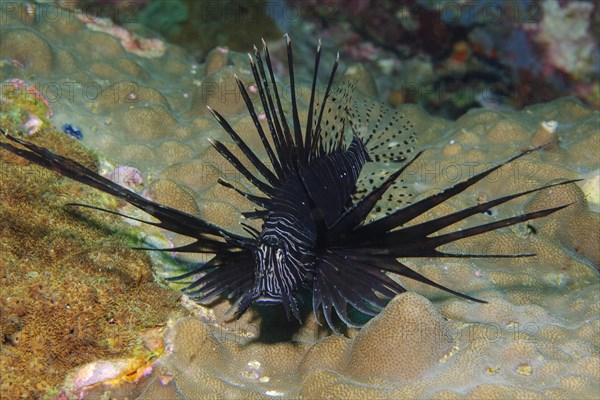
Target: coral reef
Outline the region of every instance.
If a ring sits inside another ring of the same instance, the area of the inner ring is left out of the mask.
[[[461,245],[456,251],[476,249],[480,252],[536,252],[539,257],[519,260],[451,260],[432,265],[426,260],[410,261],[414,268],[437,281],[488,300],[489,304],[477,304],[452,297],[424,285],[404,280],[402,284],[432,300],[410,293],[399,296],[361,331],[348,331],[349,337],[335,335],[324,338],[312,315],[290,341],[265,341],[279,326],[266,324],[255,312],[244,321],[232,322],[222,318],[228,302],[198,309],[198,317],[171,320],[165,334],[164,345],[153,351],[159,359],[126,360],[108,352],[93,353],[77,362],[93,362],[72,373],[59,392],[65,396],[82,392],[99,397],[104,393],[145,399],[225,397],[246,398],[272,397],[335,398],[412,397],[425,398],[505,398],[509,397],[554,398],[597,398],[600,357],[597,265],[598,247],[598,214],[590,210],[580,186],[572,184],[526,199],[514,206],[478,216],[483,221],[566,202],[574,204],[552,219],[531,222],[531,226],[495,232]],[[505,158],[533,140],[541,122],[547,119],[557,121],[555,133],[560,139],[558,145],[498,171],[475,188],[432,213],[429,217],[471,205],[482,197],[497,196],[514,191],[516,187],[531,188],[558,177],[577,177],[577,171],[597,171],[597,127],[599,116],[570,98],[553,103],[540,105],[519,113],[500,113],[481,110],[471,112],[455,123],[432,118],[415,106],[404,110],[421,130],[421,140],[432,144],[421,163],[409,171],[409,189],[425,193],[443,188],[495,160]],[[16,332],[23,314],[16,302],[3,325]],[[147,306],[144,327],[160,322],[159,305]],[[57,134],[39,134],[40,143],[58,142],[78,143],[73,139]],[[124,249],[110,260],[115,264],[133,261],[135,253]],[[194,204],[172,193],[177,183],[162,183],[170,201]],[[41,250],[52,248],[54,255],[61,248],[54,243],[42,244],[29,240]],[[55,219],[70,218],[57,209],[53,214],[52,231],[60,226]],[[16,335],[16,342],[3,347],[33,346]],[[84,258],[94,254],[105,267],[107,258],[98,255],[97,251],[80,253]],[[91,313],[88,323],[112,326]],[[63,349],[77,354],[78,345],[68,342]],[[105,279],[122,279],[115,267]],[[114,314],[111,318],[129,323],[132,318]],[[37,235],[44,235],[51,228],[34,227]],[[21,166],[13,171],[18,176],[32,167]],[[133,368],[135,380],[122,377]],[[16,213],[10,226],[21,227]],[[42,171],[37,174],[52,180],[56,177]],[[148,304],[158,294],[146,292]],[[66,289],[56,288],[54,292],[63,297]],[[128,287],[129,295],[141,296]],[[117,239],[109,235],[104,243]],[[98,382],[91,389],[83,385]],[[147,264],[141,272],[149,275]],[[95,202],[90,197],[78,200]],[[562,165],[578,166],[571,170]],[[113,359],[110,363],[96,360]]]
[[[145,381],[140,399],[229,397],[244,398],[282,397],[287,398],[448,398],[595,398],[598,394],[597,381],[600,377],[597,332],[600,327],[598,317],[584,325],[573,321],[566,322],[548,315],[541,307],[534,305],[519,306],[497,299],[485,305],[467,305],[457,300],[445,301],[439,311],[425,297],[406,292],[393,300],[384,311],[352,338],[333,335],[310,345],[301,341],[270,344],[240,342],[193,318],[181,319],[170,325],[165,336],[166,354],[155,363],[152,373]],[[578,309],[589,315],[596,315],[599,310],[592,304],[578,304]],[[598,300],[597,288],[584,290],[588,300]]]
[[[600,105],[600,81],[598,57],[599,52],[598,31],[600,27],[600,7],[592,2],[528,1],[512,1],[496,0],[483,2],[418,0],[402,2],[380,2],[327,0],[305,2],[300,7],[307,19],[315,22],[314,35],[325,38],[343,51],[346,57],[369,64],[369,69],[375,71],[384,96],[394,104],[418,102],[433,114],[454,118],[458,117],[472,107],[482,105],[490,108],[507,107],[516,108],[569,95],[575,95],[598,109]]]
[[[68,371],[84,363],[101,359],[127,357],[143,357],[149,353],[144,347],[140,332],[165,323],[168,317],[178,309],[178,294],[155,283],[149,258],[145,255],[130,249],[131,241],[116,229],[128,226],[114,217],[92,215],[82,212],[91,222],[86,223],[62,206],[72,200],[101,206],[103,202],[95,192],[24,163],[21,159],[2,152],[0,156],[0,218],[3,222],[0,234],[0,371],[0,397],[9,399],[22,398],[40,398],[63,382]],[[77,141],[60,132],[41,131],[36,138],[36,142],[72,157],[89,166],[97,165],[96,157],[84,150]],[[11,126],[6,119],[0,119],[1,126]]]
[[[420,146],[429,150],[407,171],[402,194],[414,194],[417,199],[447,187],[526,148],[558,139],[552,146],[502,168],[476,186],[422,217],[430,218],[520,190],[532,189],[556,179],[586,178],[582,182],[555,188],[473,217],[473,225],[557,204],[574,203],[555,216],[474,238],[446,251],[485,253],[538,253],[537,257],[514,260],[450,259],[442,261],[408,260],[417,271],[449,287],[489,301],[482,305],[451,297],[435,289],[404,279],[401,283],[413,292],[399,296],[362,331],[328,337],[312,315],[301,328],[270,324],[278,319],[255,310],[240,322],[226,319],[227,300],[203,308],[181,298],[195,317],[173,318],[166,327],[163,344],[145,345],[140,331],[163,324],[176,308],[177,291],[161,288],[153,282],[149,258],[126,248],[132,238],[121,233],[122,222],[111,216],[79,211],[91,224],[65,211],[61,204],[74,201],[107,207],[123,207],[88,190],[1,152],[2,221],[0,262],[2,346],[0,364],[2,398],[37,397],[63,382],[59,396],[74,397],[82,393],[147,398],[259,398],[263,397],[344,398],[599,398],[600,358],[598,186],[600,142],[600,115],[571,97],[514,111],[476,109],[453,122],[433,117],[416,106],[402,106],[402,112],[415,123]],[[83,129],[82,142],[42,125],[30,139],[92,166],[152,198],[234,229],[248,203],[216,184],[219,175],[242,181],[208,144],[208,136],[231,144],[203,108],[210,103],[246,138],[253,129],[232,78],[236,73],[253,93],[246,56],[222,49],[212,52],[201,66],[184,51],[165,42],[163,55],[142,58],[110,34],[92,30],[78,18],[53,21],[24,12],[8,12],[0,21],[0,77],[3,93],[14,93],[7,83],[16,78],[43,96],[9,97],[0,106],[1,127],[29,131],[25,123],[32,116],[60,127],[67,124]],[[376,93],[371,77],[362,71],[350,71],[364,92]],[[80,147],[81,142],[119,164],[106,166]],[[458,61],[469,54],[464,45],[447,48]],[[398,206],[400,200],[390,197],[372,216]],[[135,233],[156,241],[155,232],[133,227]],[[390,172],[390,165],[374,165],[376,169]],[[178,244],[181,238],[169,237],[163,240]],[[68,370],[78,367],[63,383]],[[305,100],[309,91],[299,91]]]
[[[334,335],[322,339],[311,316],[292,342],[264,343],[260,339],[267,327],[253,340],[229,335],[213,325],[196,320],[181,320],[170,326],[166,335],[167,353],[157,363],[156,374],[149,377],[142,399],[169,394],[172,398],[222,396],[241,398],[272,396],[312,398],[521,398],[596,398],[600,393],[596,383],[600,377],[600,323],[598,265],[599,246],[598,213],[591,211],[580,185],[573,184],[543,192],[516,205],[480,215],[478,223],[558,204],[574,203],[556,216],[461,243],[454,252],[502,253],[506,252],[537,253],[538,257],[515,260],[450,260],[433,265],[427,260],[411,260],[411,265],[433,279],[490,301],[486,304],[477,304],[450,297],[424,285],[403,278],[402,284],[434,301],[409,293],[398,296],[384,311],[359,332],[349,331],[349,337]],[[408,171],[410,190],[422,192],[421,196],[448,186],[538,140],[540,127],[550,119],[551,136],[560,142],[517,163],[502,168],[471,191],[442,206],[424,219],[456,210],[485,199],[538,186],[558,177],[571,178],[585,171],[598,171],[598,163],[591,154],[598,150],[598,115],[571,98],[510,113],[473,110],[455,123],[434,119],[416,107],[404,109],[419,129],[421,140],[432,145],[421,163]],[[160,377],[165,375],[174,377],[165,385]],[[207,385],[194,385],[200,379]]]
[[[556,0],[549,0],[541,4],[543,17],[536,28],[532,29],[533,40],[544,46],[547,60],[546,68],[557,69],[576,77],[592,73],[594,69],[598,67],[598,61],[593,60],[594,51],[598,44],[594,38],[591,29],[591,17],[595,7],[593,3],[583,2],[575,2],[562,5]],[[549,76],[553,71],[542,71]]]

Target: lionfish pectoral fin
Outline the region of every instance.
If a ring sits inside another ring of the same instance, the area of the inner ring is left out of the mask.
[[[471,216],[485,211],[514,199],[553,187],[574,183],[580,181],[580,179],[574,179],[555,183],[505,196],[470,207],[464,209],[438,218],[398,230],[392,233],[395,239],[399,240],[403,240],[414,237],[423,237],[459,222]]]
[[[367,321],[355,321],[350,315],[351,311],[348,307],[362,315],[362,320],[377,315],[394,296],[405,291],[405,289],[386,275],[380,268],[365,262],[361,259],[350,259],[347,255],[355,250],[329,250],[319,256],[315,268],[315,274],[313,286],[313,310],[316,317],[320,308],[328,326],[337,333],[333,317],[334,313],[346,326],[359,328]]]
[[[131,216],[103,208],[86,204],[80,203],[66,203],[65,206],[68,207],[77,207],[93,209],[99,211],[115,215],[142,223],[155,226],[159,225],[159,223],[144,220]]]
[[[217,249],[215,244],[209,248],[204,248],[198,240],[197,240],[189,244],[182,246],[169,248],[137,247],[130,247],[134,250],[154,251],[171,252],[206,253],[214,253]],[[160,223],[143,220],[135,217],[99,207],[80,203],[66,203],[65,206],[70,207],[77,207],[93,209],[99,211],[115,215],[142,223],[158,227],[161,227]],[[227,247],[224,242],[221,249],[226,249]]]
[[[344,257],[344,262],[348,265],[358,264],[367,271],[376,271],[380,273],[396,285],[390,287],[400,293],[405,290],[398,284],[385,275],[382,271],[384,271],[409,278],[439,289],[443,290],[457,296],[480,303],[487,303],[484,301],[473,297],[453,290],[447,287],[433,281],[423,276],[399,261],[394,256],[374,254],[369,254],[369,249],[364,249],[360,252],[353,249],[339,250],[339,254]],[[400,288],[402,291],[398,291]]]
[[[151,201],[113,182],[75,161],[52,152],[42,147],[15,137],[2,130],[6,138],[24,147],[25,149],[17,147],[9,143],[0,142],[0,147],[54,172],[124,200],[158,219],[159,223],[147,223],[177,233],[202,240],[206,246],[213,246],[215,250],[221,249],[225,241],[230,241],[238,245],[246,247],[250,246],[249,239],[226,231],[226,230],[185,212]]]
[[[65,206],[72,207],[79,207],[92,209],[103,212],[115,215],[132,220],[142,223],[154,226],[159,226],[159,224],[153,222],[140,219],[124,214],[103,208],[81,203],[66,203]],[[191,252],[196,250],[191,250],[191,246],[189,245],[175,248],[157,248],[135,247],[130,247],[134,250],[151,251],[168,251]]]
[[[204,263],[197,264],[193,268],[186,272],[182,274],[174,276],[163,278],[166,280],[172,282],[180,281],[184,279],[199,273],[207,269],[217,266],[218,260],[215,256],[212,259]]]
[[[378,187],[366,195],[340,216],[338,220],[334,225],[333,230],[329,233],[331,236],[335,236],[354,228],[362,222],[372,210],[383,195],[402,173],[424,153],[424,151],[420,151],[408,162],[391,175]]]
[[[467,253],[447,253],[435,250],[435,258],[522,258],[533,257],[538,254],[532,253],[507,254],[489,254]]]
[[[403,231],[412,228],[409,227],[368,239],[363,245],[372,247],[372,251],[400,258],[449,258],[453,257],[504,258],[517,258],[534,256],[530,253],[520,254],[476,254],[446,253],[438,251],[437,248],[443,245],[482,234],[530,220],[544,217],[571,205],[568,204],[552,208],[528,213],[452,232],[431,237],[413,232],[415,236],[406,236]]]
[[[190,283],[183,289],[184,293],[190,297],[196,298],[200,301],[208,301],[217,297],[226,292],[238,291],[246,287],[252,283],[253,277],[252,258],[250,253],[245,252],[241,254],[236,254],[232,260],[219,261],[211,266],[204,269],[205,273]],[[221,258],[222,254],[218,254],[214,258]]]
[[[424,240],[424,244],[429,248],[435,248],[442,245],[462,239],[478,235],[501,228],[511,226],[523,222],[547,216],[569,206],[574,203],[570,203],[565,205],[528,213],[473,227],[433,237],[429,237]]]
[[[248,289],[243,295],[239,296],[232,306],[224,313],[225,316],[230,315],[233,311],[234,318],[239,319],[244,313],[252,304],[259,296],[254,293],[252,289]]]
[[[359,227],[360,235],[372,235],[380,232],[389,231],[402,225],[412,220],[467,189],[472,186],[503,166],[508,164],[533,152],[542,149],[548,145],[543,145],[522,152],[482,172],[477,174],[446,189],[441,192],[411,204],[404,208],[398,210],[391,214],[365,225]]]
[[[487,301],[482,300],[451,289],[438,283],[433,281],[418,273],[412,269],[405,265],[397,261],[399,268],[395,270],[387,269],[389,271],[408,278],[442,290],[452,294],[459,297],[479,303],[487,304]]]
[[[299,324],[302,324],[302,321],[296,299],[295,299],[294,295],[286,292],[282,294],[282,302],[288,321],[290,321],[292,316],[297,320]]]
[[[207,250],[202,247],[199,241],[196,241],[189,244],[185,245],[168,248],[141,247],[132,247],[133,250],[148,251],[168,252],[185,253],[213,253],[216,251],[213,249]]]

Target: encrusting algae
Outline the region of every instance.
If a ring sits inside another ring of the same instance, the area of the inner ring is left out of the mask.
[[[66,199],[78,199],[94,204],[106,202],[94,192],[59,177],[52,172],[40,170],[3,151],[0,155],[0,186],[2,230],[0,236],[0,324],[2,328],[0,361],[2,398],[37,398],[57,388],[64,380],[68,372],[77,366],[102,359],[145,357],[152,352],[144,347],[141,332],[165,324],[169,316],[182,311],[177,301],[178,293],[157,284],[152,275],[152,266],[147,255],[130,249],[131,239],[119,232],[118,227],[128,227],[111,215],[95,216],[87,212],[69,213],[63,206]],[[74,140],[59,132],[45,130],[34,138],[35,142],[66,154],[93,168],[97,167],[97,158]]]

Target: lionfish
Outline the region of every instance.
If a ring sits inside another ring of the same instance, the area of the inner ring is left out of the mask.
[[[375,219],[367,218],[385,193],[423,152],[418,153],[408,161],[411,123],[396,115],[394,121],[402,125],[399,132],[406,135],[399,146],[385,138],[388,126],[361,131],[352,120],[346,92],[331,89],[339,62],[339,53],[335,61],[322,100],[316,100],[317,77],[322,46],[317,46],[310,97],[305,125],[301,124],[297,100],[291,39],[285,34],[289,75],[291,114],[285,112],[266,43],[250,57],[250,65],[267,126],[263,127],[259,114],[243,82],[236,76],[237,85],[268,160],[258,156],[216,109],[208,109],[245,157],[244,162],[220,141],[210,140],[213,147],[259,192],[249,193],[222,179],[218,182],[238,193],[257,206],[254,210],[243,213],[243,217],[260,220],[260,230],[242,222],[245,234],[234,233],[198,217],[144,198],[70,159],[2,131],[10,142],[0,142],[0,147],[48,169],[122,199],[159,220],[151,222],[85,204],[68,204],[96,209],[129,218],[195,239],[191,244],[167,249],[139,248],[145,250],[169,251],[211,254],[209,261],[196,265],[186,273],[168,279],[186,283],[185,293],[199,302],[206,302],[224,294],[235,302],[230,309],[238,318],[253,304],[282,304],[289,321],[293,317],[302,323],[298,304],[303,290],[312,291],[312,308],[318,320],[321,312],[331,330],[337,330],[335,314],[348,327],[361,327],[364,322],[356,321],[351,315],[364,314],[367,318],[377,315],[393,297],[406,290],[388,274],[395,274],[421,282],[475,302],[484,301],[453,290],[418,273],[399,260],[404,258],[491,257],[526,257],[534,254],[467,254],[447,253],[436,249],[446,244],[554,213],[568,205],[527,213],[448,233],[434,234],[460,221],[516,198],[571,181],[557,183],[487,201],[441,217],[406,226],[410,222],[480,181],[504,165],[538,149],[527,150],[432,196],[427,197]],[[382,160],[382,156],[400,166],[378,185],[358,193],[357,181],[365,163]],[[367,118],[378,118],[382,115],[367,114]]]

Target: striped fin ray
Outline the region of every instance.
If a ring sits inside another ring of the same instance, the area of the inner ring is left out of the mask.
[[[348,326],[353,327],[361,327],[363,323],[351,320],[348,306],[368,316],[377,315],[393,297],[405,291],[403,287],[386,275],[380,268],[365,264],[363,259],[350,259],[346,256],[351,252],[343,252],[338,249],[327,251],[320,255],[316,267],[316,273],[313,286],[313,310],[315,314],[321,309],[327,323],[333,330],[337,331],[332,317],[334,311],[338,318]]]

